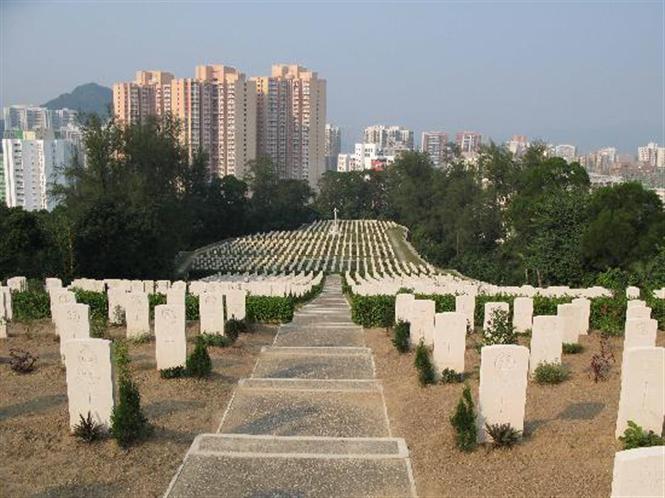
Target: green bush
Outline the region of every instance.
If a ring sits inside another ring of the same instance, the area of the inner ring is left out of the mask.
[[[485,424],[486,431],[492,440],[494,446],[499,447],[504,447],[509,448],[515,445],[521,438],[521,431],[514,429],[508,422],[503,424],[492,424],[494,425]]]
[[[50,317],[50,304],[49,295],[44,291],[24,291],[22,292],[16,292],[12,293],[12,298],[13,320],[19,322],[23,322]]]
[[[158,305],[167,304],[167,299],[165,294],[154,293],[156,294],[149,294],[148,298],[149,302],[149,309],[150,319],[154,321],[154,308]]]
[[[394,327],[392,343],[399,353],[404,353],[409,351],[410,341],[410,323],[408,322],[399,321]]]
[[[418,379],[421,386],[435,383],[435,371],[431,361],[429,351],[422,341],[417,345],[414,363],[415,366],[418,371]]]
[[[618,438],[623,444],[624,450],[643,447],[660,446],[665,444],[665,439],[656,434],[652,431],[647,432],[633,421],[629,419],[628,424],[628,428],[625,430],[623,435]]]
[[[112,357],[113,363],[120,378],[129,376],[129,369],[130,359],[128,351],[128,345],[126,340],[114,340],[112,344]]]
[[[199,311],[199,297],[195,295],[189,294],[185,294],[185,303],[186,321],[195,321],[200,319]]]
[[[234,340],[227,336],[219,334],[207,334],[205,333],[200,335],[201,339],[207,347],[227,347],[233,344]]]
[[[502,310],[493,310],[491,324],[492,325],[482,332],[483,336],[482,345],[485,346],[499,344],[517,344],[517,335],[511,319],[510,314]]]
[[[232,342],[236,341],[240,333],[245,333],[248,329],[246,322],[244,320],[230,319],[225,322],[224,328],[224,332],[226,337]]]
[[[456,446],[463,451],[471,451],[477,447],[477,432],[475,408],[469,385],[465,385],[461,396],[456,408],[454,415],[450,417],[450,422],[456,433]]]
[[[288,297],[253,296],[251,295],[247,297],[246,306],[247,320],[250,322],[273,323],[285,323],[293,320],[294,306],[294,302],[292,298]]]
[[[543,362],[538,365],[534,372],[534,377],[537,383],[542,384],[558,384],[568,379],[571,370],[564,365],[557,363],[549,363]]]
[[[187,376],[187,370],[182,366],[176,366],[178,367],[173,367],[165,369],[160,370],[160,377],[164,379],[182,378]]]
[[[604,297],[596,298],[591,300],[591,306],[590,325],[592,330],[598,330],[606,334],[615,335],[622,335],[624,330],[627,301],[624,293],[617,293],[616,297]]]
[[[111,417],[111,436],[115,439],[121,447],[125,448],[149,435],[151,430],[150,426],[142,411],[140,404],[140,394],[138,389],[134,382],[127,376],[123,376],[120,380],[119,391],[119,398],[118,402],[113,409]]]
[[[533,316],[550,315],[557,315],[558,310],[557,308],[559,304],[564,304],[572,302],[572,298],[568,297],[549,297],[537,295],[533,297]]]
[[[454,383],[459,383],[463,382],[464,378],[464,373],[459,373],[449,368],[445,368],[441,374],[441,383],[447,384]]]
[[[665,330],[665,299],[654,298],[651,292],[649,292],[649,296],[645,300],[647,304],[652,310],[652,318],[656,319],[658,323],[658,330]]]
[[[80,421],[74,428],[73,432],[74,436],[83,441],[89,443],[93,442],[102,438],[104,433],[102,425],[93,420],[92,416],[89,410],[86,417],[79,413]]]
[[[391,295],[383,295],[367,296],[353,295],[351,298],[351,309],[353,322],[366,328],[381,327],[386,328],[394,325],[395,302],[395,296]]]
[[[454,312],[456,305],[456,300],[455,295],[451,294],[417,294],[415,299],[428,300],[433,300],[435,303],[435,313],[448,312]]]
[[[576,354],[581,353],[584,349],[582,345],[578,343],[563,343],[562,346],[562,352],[565,354]]]
[[[77,303],[86,304],[89,306],[89,315],[91,319],[106,320],[108,319],[108,302],[107,295],[103,293],[91,291],[86,291],[76,288],[74,290]]]
[[[94,338],[104,338],[107,327],[107,319],[98,315],[93,315],[90,320],[90,336]]]
[[[212,370],[212,363],[209,355],[207,351],[207,347],[205,341],[199,336],[197,338],[194,350],[189,356],[186,361],[186,366],[187,374],[192,377],[203,378],[209,376]]]

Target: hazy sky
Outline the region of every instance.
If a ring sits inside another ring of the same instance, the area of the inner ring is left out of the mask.
[[[514,133],[577,145],[583,150],[609,145],[634,154],[636,145],[652,141],[665,142],[664,58],[665,14],[662,0],[647,2],[538,2],[367,2],[363,3],[243,2],[38,2],[1,0],[0,104],[41,103],[90,80],[109,86],[115,81],[130,80],[138,69],[164,69],[183,77],[193,75],[195,64],[222,63],[235,66],[250,75],[268,74],[272,62],[296,62],[315,70],[328,81],[328,120],[342,127],[346,146],[356,140],[364,126],[381,122],[414,128],[418,139],[421,131],[431,129],[453,132],[461,128],[473,129],[502,141]]]

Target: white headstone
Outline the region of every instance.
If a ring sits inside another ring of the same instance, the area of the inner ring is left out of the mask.
[[[185,300],[186,290],[184,286],[173,286],[167,290],[166,294],[167,300],[167,304],[171,305],[180,306],[185,306]]]
[[[485,424],[490,425],[508,423],[516,430],[522,431],[524,422],[529,354],[528,348],[516,345],[494,345],[482,347],[481,358],[478,415],[477,419],[478,429],[478,442],[486,442],[488,437],[486,431]]]
[[[407,293],[401,293],[396,295],[395,300],[395,324],[401,321],[405,322],[409,322],[409,317],[408,315],[415,297],[413,294]]]
[[[581,307],[571,303],[566,303],[557,305],[557,314],[561,319],[562,339],[565,344],[576,344],[579,340],[579,325],[581,321],[580,317],[582,313]]]
[[[621,387],[615,436],[620,437],[628,426],[627,421],[632,420],[646,431],[651,430],[658,434],[662,432],[663,418],[665,414],[665,348],[659,347],[640,347],[627,350],[624,354],[621,376]]]
[[[410,325],[411,343],[415,345],[422,339],[427,346],[433,344],[435,308],[435,302],[432,300],[421,300],[415,299],[412,304],[409,316],[411,320]]]
[[[513,305],[513,325],[517,333],[524,333],[528,330],[532,330],[533,308],[533,299],[529,297],[515,297]]]
[[[148,295],[143,292],[133,292],[126,295],[125,306],[125,312],[127,335],[128,338],[138,338],[150,334],[149,305]]]
[[[155,327],[156,355],[157,369],[162,370],[185,365],[186,359],[185,311],[184,306],[180,306],[168,304],[155,306]]]
[[[73,304],[56,305],[56,325],[60,338],[60,350],[62,359],[66,360],[65,349],[65,344],[69,341],[75,339],[88,339],[90,335],[89,314],[89,306],[84,304],[75,303]]]
[[[620,451],[615,454],[611,493],[611,498],[640,497],[665,497],[665,446],[651,446]]]
[[[9,287],[4,287],[0,286],[0,299],[3,299],[4,303],[5,314],[5,318],[9,321],[13,320],[13,315],[12,298],[11,291]]]
[[[530,373],[533,374],[538,366],[543,363],[561,363],[562,347],[562,337],[561,318],[557,316],[537,316],[533,318],[533,325],[530,346]]]
[[[123,287],[117,286],[119,287],[112,288],[107,291],[108,307],[108,322],[115,325],[122,323],[122,318],[126,311],[125,307],[127,294]]]
[[[229,319],[232,318],[236,320],[244,320],[246,317],[246,305],[247,291],[243,290],[228,290],[225,292],[226,306],[226,311]]]
[[[626,320],[624,338],[624,352],[630,348],[641,347],[655,347],[656,343],[657,328],[658,326],[657,320],[653,319],[641,318],[643,319],[632,319]]]
[[[459,373],[464,373],[466,342],[467,321],[463,313],[457,312],[444,312],[435,314],[433,361],[437,374],[440,374],[443,370],[447,368]]]
[[[637,319],[647,319],[651,318],[651,313],[652,311],[650,307],[637,305],[627,308],[626,313],[626,320]]]
[[[626,297],[629,299],[639,299],[640,295],[640,290],[638,287],[630,286],[626,288]]]
[[[59,335],[59,332],[56,320],[55,319],[56,310],[56,306],[62,304],[71,304],[76,303],[76,299],[74,293],[63,288],[53,288],[49,290],[50,304],[50,310],[52,321],[56,325],[55,330],[56,335]]]
[[[579,315],[579,322],[578,335],[588,335],[589,325],[591,313],[591,301],[586,298],[576,298],[572,300],[572,303],[580,307],[581,311]]]
[[[3,295],[0,292],[0,338],[7,338],[7,324],[8,320],[6,314]]]
[[[471,294],[463,294],[461,295],[457,295],[455,299],[455,311],[463,314],[467,322],[467,327],[472,331],[474,327],[475,315],[475,295]]]
[[[69,411],[70,429],[74,428],[80,421],[80,416],[86,418],[89,412],[93,420],[108,430],[111,424],[111,416],[114,405],[113,371],[111,357],[111,341],[103,339],[88,338],[67,340],[64,344],[64,353],[65,357],[67,390]]]
[[[225,321],[224,317],[223,296],[220,292],[207,292],[199,295],[200,332],[204,333],[222,335],[224,334],[224,325]]]
[[[508,303],[504,302],[487,302],[484,306],[484,313],[483,330],[489,330],[493,325],[493,316],[496,311],[502,311],[508,314],[510,309]]]
[[[61,279],[57,278],[46,278],[45,281],[45,289],[48,291],[52,289],[58,288],[62,288],[62,283]]]
[[[23,276],[12,277],[7,279],[7,287],[13,292],[22,292],[27,290],[27,278]]]

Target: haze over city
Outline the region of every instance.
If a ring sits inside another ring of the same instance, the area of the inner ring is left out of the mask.
[[[0,106],[21,103],[40,104],[91,80],[109,87],[116,81],[131,80],[138,69],[160,69],[186,78],[198,64],[229,64],[250,75],[265,75],[276,62],[303,64],[327,80],[327,120],[342,127],[344,151],[360,138],[363,127],[376,123],[394,123],[413,129],[417,138],[421,131],[474,129],[499,142],[517,133],[557,143],[573,143],[583,152],[608,145],[634,155],[636,147],[650,141],[665,143],[663,2],[562,2],[398,3],[394,4],[304,3],[267,4],[263,3],[144,3],[130,6],[123,3],[46,3],[4,2],[2,6],[2,61],[0,81]]]

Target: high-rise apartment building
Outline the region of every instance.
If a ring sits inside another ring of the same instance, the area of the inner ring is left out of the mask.
[[[481,143],[481,134],[477,132],[471,131],[462,131],[456,133],[456,144],[460,151],[464,155],[474,155],[480,151]]]
[[[414,150],[414,131],[394,125],[388,126],[379,124],[365,128],[363,136],[364,143],[369,144],[376,144],[384,155],[396,155],[398,152]]]
[[[325,170],[326,81],[319,78],[317,73],[297,65],[276,64],[272,66],[271,76],[255,77],[257,96],[257,156],[270,157],[281,178],[307,180],[312,187],[316,187],[321,176]]]
[[[200,151],[207,153],[210,174],[218,176],[233,175],[242,177],[247,162],[256,158],[256,92],[254,82],[248,81],[244,74],[232,67],[220,65],[201,65],[196,67],[194,78],[174,78],[171,73],[160,71],[139,71],[134,82],[115,84],[113,88],[114,96],[114,114],[119,121],[130,123],[142,122],[149,116],[162,116],[170,112],[181,124],[181,139],[187,148],[191,159]]]
[[[437,131],[422,132],[421,146],[422,151],[428,155],[435,167],[440,167],[444,165],[448,159],[450,151],[449,148],[449,138],[447,132]]]
[[[665,147],[659,147],[657,143],[650,142],[646,146],[638,147],[638,161],[646,163],[652,166],[661,167],[665,167]]]
[[[51,191],[53,183],[63,183],[62,169],[71,159],[74,153],[74,145],[70,140],[48,139],[3,139],[2,144],[3,156],[3,170],[5,189],[5,202],[8,207],[22,207],[28,211],[45,209],[52,210],[57,202]]]
[[[338,156],[341,151],[341,132],[340,128],[328,123],[325,126],[325,153],[326,171],[337,171],[337,164]]]
[[[564,144],[559,144],[554,147],[552,156],[561,158],[565,160],[569,163],[574,162],[576,158],[576,148],[574,145]]]
[[[9,134],[18,131],[29,131],[43,129],[52,129],[56,130],[77,124],[77,111],[69,109],[63,109],[53,110],[38,106],[22,105],[14,105],[3,108],[4,128]]]

